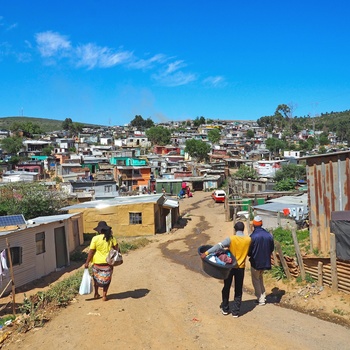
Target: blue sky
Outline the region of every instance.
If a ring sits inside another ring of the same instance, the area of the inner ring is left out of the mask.
[[[122,125],[129,122],[138,114],[155,122],[194,119],[201,116],[212,119],[255,120],[263,116],[272,115],[279,104],[289,104],[293,109],[294,116],[313,116],[323,113],[350,109],[350,33],[348,21],[350,6],[348,1],[313,1],[304,0],[284,1],[188,0],[164,1],[76,0],[72,1],[0,0],[0,117],[19,116],[60,119],[70,118],[74,121],[107,125]]]

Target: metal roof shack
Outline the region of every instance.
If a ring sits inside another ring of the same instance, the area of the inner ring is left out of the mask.
[[[311,156],[299,158],[299,161],[306,161],[306,168],[308,189],[309,225],[311,245],[311,249],[317,249],[321,252],[328,253],[330,248],[330,232],[331,214],[335,211],[345,211],[350,210],[350,150],[347,151],[337,152]]]

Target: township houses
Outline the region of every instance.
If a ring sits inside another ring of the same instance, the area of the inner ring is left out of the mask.
[[[22,215],[8,216],[4,216],[0,217],[0,253],[9,247],[12,261],[15,285],[19,287],[42,277],[60,269],[70,265],[70,253],[80,246],[84,242],[83,235],[83,216],[79,213],[68,214],[40,217],[25,221]],[[11,285],[7,286],[10,280],[10,273],[3,271],[4,275],[0,283],[3,291],[6,287],[8,292]],[[7,255],[5,254],[8,268],[10,266]]]
[[[107,200],[95,201],[86,202],[62,208],[65,211],[70,214],[79,213],[83,214],[84,233],[92,233],[97,225],[99,221],[106,221],[112,227],[114,236],[125,237],[144,236],[170,232],[179,218],[179,201],[160,194],[153,195],[143,195],[119,197]]]

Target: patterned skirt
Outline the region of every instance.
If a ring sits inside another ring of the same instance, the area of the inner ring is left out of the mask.
[[[94,264],[92,267],[93,277],[94,281],[98,284],[97,285],[101,287],[109,285],[111,281],[113,271],[113,267],[109,265],[102,265]]]

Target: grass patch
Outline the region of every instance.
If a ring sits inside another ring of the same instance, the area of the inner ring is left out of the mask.
[[[312,276],[311,274],[307,273],[305,275],[305,281],[302,281],[302,279],[300,275],[296,278],[296,281],[299,283],[304,283],[302,282],[310,283],[314,283],[315,281],[315,280]]]
[[[74,250],[70,255],[70,261],[76,261],[74,262],[82,261],[86,261],[87,255],[87,253],[83,251],[79,250]]]
[[[344,316],[345,312],[343,310],[336,308],[334,310],[333,308],[333,313],[338,314],[336,315]]]
[[[20,319],[18,327],[18,332],[26,332],[30,329],[43,326],[45,322],[48,322],[46,315],[48,310],[52,311],[62,307],[66,307],[77,294],[78,294],[83,272],[83,268],[72,275],[63,280],[58,282],[53,285],[46,291],[37,293],[29,297],[24,295],[23,303],[20,307],[20,312],[24,315]]]
[[[279,227],[272,231],[274,239],[280,243],[284,255],[291,257],[294,257],[296,253],[295,252],[294,243],[291,230],[286,229]],[[305,252],[310,249],[310,245],[309,230],[297,230],[296,233],[299,246],[301,250]]]
[[[271,270],[268,270],[266,273],[270,274],[274,279],[281,280],[286,279],[286,276],[284,270],[282,266],[274,266],[276,265],[272,266]]]
[[[139,248],[147,246],[150,242],[147,238],[138,238],[131,241],[125,241],[123,240],[118,242],[120,249],[122,254],[127,252],[131,250],[135,250]]]
[[[0,319],[0,326],[3,327],[7,321],[12,321],[16,319],[16,316],[14,315],[7,315],[1,318]]]

